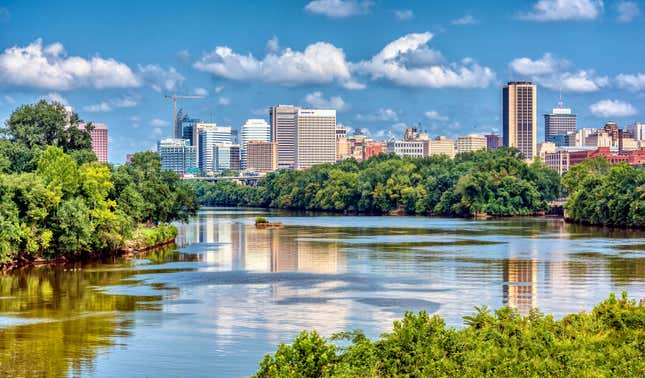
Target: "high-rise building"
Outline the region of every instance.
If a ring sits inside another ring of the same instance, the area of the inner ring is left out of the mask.
[[[304,169],[317,164],[328,163],[332,163],[336,161],[336,110],[298,109],[297,116],[296,145],[296,169]]]
[[[472,152],[482,150],[487,148],[487,140],[485,137],[478,135],[469,135],[467,136],[461,136],[457,138],[456,143],[456,153]]]
[[[399,156],[406,157],[412,157],[419,158],[427,156],[427,149],[428,141],[406,140],[392,140],[387,142],[387,153],[393,153]]]
[[[197,161],[199,170],[204,173],[212,172],[214,167],[213,148],[216,143],[231,143],[231,128],[229,127],[218,126],[213,123],[198,123],[195,127],[196,135],[193,136],[197,139],[196,148],[197,146]]]
[[[537,91],[536,86],[530,82],[509,82],[504,86],[502,99],[503,109],[502,115],[503,123],[503,131],[504,145],[508,147],[515,147],[524,155],[526,159],[531,160],[535,157],[536,149],[537,117],[536,119]]]
[[[439,136],[434,139],[427,141],[427,152],[426,156],[439,155],[445,155],[453,159],[455,155],[455,142],[443,136]]]
[[[240,146],[236,144],[232,144],[229,142],[224,143],[215,143],[213,147],[213,165],[212,170],[218,172],[225,170],[231,170],[240,171]]]
[[[157,151],[161,158],[162,162],[162,169],[175,171],[178,175],[183,175],[187,173],[193,174],[197,172],[197,168],[195,146],[191,146],[190,141],[182,139],[167,138],[169,139],[163,139],[158,142]]]
[[[108,162],[108,128],[105,124],[99,123],[92,123],[93,128],[90,132],[92,149],[96,155],[97,161],[102,162]],[[86,123],[79,123],[78,126],[79,129],[85,129]]]
[[[491,150],[495,150],[500,147],[503,146],[503,138],[501,135],[493,134],[487,134],[489,135],[485,135],[485,136],[487,143],[487,148]]]
[[[276,142],[256,141],[249,141],[247,145],[247,170],[257,172],[271,172],[278,169],[278,146]]]
[[[336,130],[336,137],[337,139],[342,138],[347,138],[348,134],[348,128],[341,125],[337,125]]]
[[[291,105],[279,105],[270,107],[271,135],[272,141],[278,143],[278,162],[279,168],[295,168],[296,164],[297,134],[297,124],[299,107]]]
[[[645,140],[645,123],[635,123],[633,124],[625,127],[626,131],[628,131],[633,139],[638,140]]]
[[[271,129],[269,124],[263,119],[248,119],[245,124],[241,127],[240,138],[240,147],[241,167],[246,169],[246,156],[247,144],[251,141],[257,141],[270,142],[270,133]]]
[[[571,108],[564,108],[562,100],[559,100],[557,108],[553,108],[550,114],[544,114],[545,124],[545,141],[550,142],[556,142],[556,136],[563,135],[576,131],[576,115],[572,113]],[[561,139],[557,139],[557,141],[561,141]]]
[[[194,134],[195,126],[199,123],[201,123],[201,120],[187,117],[189,116],[186,115],[180,120],[177,121],[180,122],[181,138],[184,139],[189,140],[192,146],[194,139]]]

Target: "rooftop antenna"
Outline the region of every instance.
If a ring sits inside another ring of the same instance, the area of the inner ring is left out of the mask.
[[[559,94],[558,108],[563,108],[562,92],[562,88],[560,85]]]

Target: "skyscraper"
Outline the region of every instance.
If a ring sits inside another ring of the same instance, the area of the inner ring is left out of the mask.
[[[296,169],[302,169],[307,168],[317,164],[328,163],[332,163],[336,161],[336,110],[326,110],[298,109],[297,116],[296,145]]]
[[[197,150],[197,155],[198,167],[200,171],[205,173],[212,172],[214,168],[213,148],[216,143],[231,143],[231,128],[219,126],[213,123],[199,123],[195,126],[197,142],[196,144]]]
[[[271,133],[272,141],[278,143],[278,164],[279,168],[294,168],[296,164],[296,148],[297,122],[299,107],[291,105],[279,105],[270,107]]]
[[[251,171],[258,172],[270,172],[274,171],[278,168],[277,151],[277,143],[273,142],[251,140],[247,145],[247,164],[246,168]]]
[[[218,143],[214,144],[213,149],[213,171],[232,170],[240,170],[240,165],[239,161],[240,157],[240,146],[236,144],[232,144],[229,142],[227,143]]]
[[[247,167],[246,157],[247,153],[247,146],[250,141],[255,141],[270,142],[271,126],[263,119],[248,119],[245,124],[241,127],[240,138],[240,149],[241,165],[243,169]]]
[[[196,173],[197,169],[195,149],[195,146],[191,146],[189,141],[185,139],[174,139],[170,138],[158,141],[157,151],[162,160],[162,170],[173,170],[180,175],[187,173]]]
[[[545,141],[550,142],[554,142],[562,141],[562,137],[556,138],[557,136],[561,136],[576,131],[576,115],[572,113],[571,108],[564,108],[562,100],[559,100],[557,108],[553,108],[550,114],[544,114],[545,124]]]
[[[503,108],[503,138],[505,146],[517,148],[528,160],[532,160],[535,156],[536,152],[536,130],[537,132],[536,104],[537,90],[535,85],[530,82],[509,82],[503,89],[503,96],[502,100]]]
[[[493,134],[488,134],[486,135],[485,135],[487,142],[487,148],[491,150],[495,150],[500,147],[503,146],[503,137],[499,135]]]
[[[102,162],[108,162],[108,128],[105,124],[99,123],[92,123],[93,128],[90,132],[92,149],[96,155],[97,161]],[[78,126],[79,129],[85,129],[85,123],[79,123]]]

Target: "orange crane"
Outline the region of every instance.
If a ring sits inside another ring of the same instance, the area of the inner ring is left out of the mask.
[[[176,107],[178,98],[185,99],[191,99],[206,98],[206,96],[194,95],[178,95],[175,93],[173,93],[172,96],[168,95],[164,95],[165,98],[172,98],[173,102],[174,132],[174,137],[176,138],[180,138],[181,136],[181,131],[177,128],[179,128],[179,126],[177,122],[177,111]]]

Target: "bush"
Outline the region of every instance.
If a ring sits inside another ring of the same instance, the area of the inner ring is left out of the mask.
[[[460,329],[447,328],[439,315],[430,316],[425,310],[418,313],[407,312],[401,321],[395,321],[393,331],[373,342],[358,331],[334,335],[331,340],[346,340],[346,347],[339,347],[315,334],[303,331],[290,346],[281,344],[274,356],[266,355],[257,373],[257,377],[386,376],[579,376],[644,376],[645,369],[645,306],[627,298],[624,292],[620,299],[612,295],[588,313],[572,314],[557,320],[536,310],[524,317],[515,310],[505,307],[492,312],[485,308],[477,308],[474,315],[465,317],[465,327]]]
[[[269,222],[266,218],[262,217],[257,217],[255,221],[256,224],[262,224],[269,223]]]

